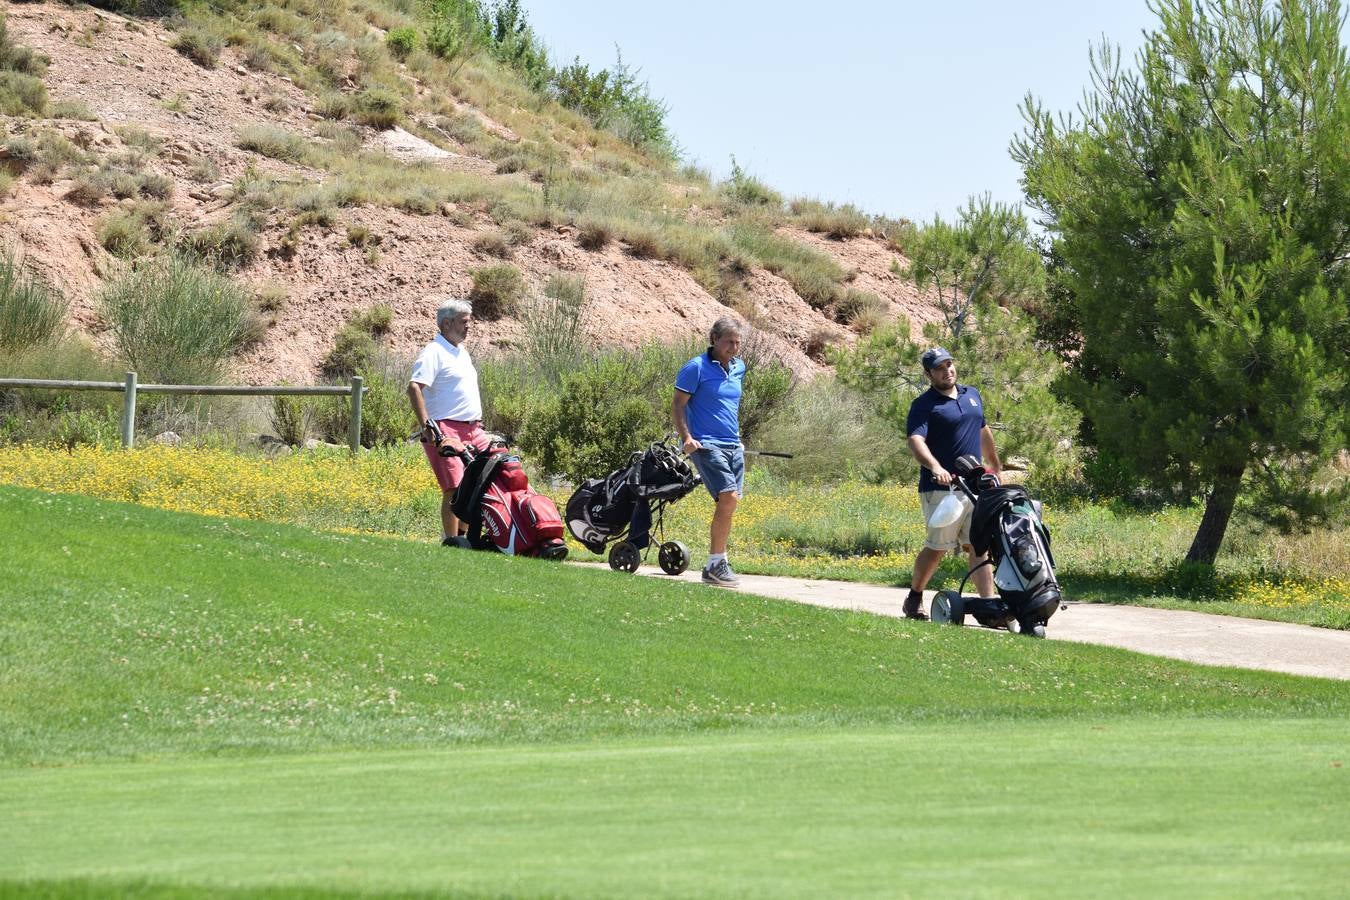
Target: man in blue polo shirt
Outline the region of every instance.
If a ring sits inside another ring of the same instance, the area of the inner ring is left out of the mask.
[[[677,375],[672,408],[672,421],[682,443],[683,452],[691,457],[716,505],[711,527],[710,555],[701,576],[705,583],[728,587],[737,586],[740,582],[727,561],[727,548],[734,512],[743,490],[744,474],[744,457],[739,428],[739,408],[746,366],[739,356],[743,338],[740,324],[729,316],[718,319],[711,328],[708,351],[685,364]]]
[[[985,420],[983,399],[976,388],[957,384],[955,360],[945,348],[936,347],[923,352],[921,360],[930,388],[912,402],[907,420],[908,445],[921,466],[919,488],[922,512],[926,523],[938,505],[950,492],[955,462],[960,456],[971,455],[983,461],[987,471],[997,475],[1001,469],[992,433]],[[904,616],[921,620],[928,618],[921,608],[922,593],[946,552],[964,549],[972,568],[985,557],[974,555],[970,542],[970,521],[972,509],[968,508],[958,521],[944,528],[929,527],[925,543],[915,562],[910,591],[903,605]],[[971,576],[982,598],[995,596],[991,567],[983,566]]]

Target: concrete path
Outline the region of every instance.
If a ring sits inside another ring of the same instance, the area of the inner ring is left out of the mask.
[[[1099,644],[1209,665],[1251,668],[1350,681],[1350,632],[1306,626],[1209,614],[1101,604],[1071,603],[1052,618],[1047,630],[1050,639]],[[864,611],[887,616],[901,617],[905,590],[877,585],[742,574],[740,591],[831,608]],[[643,565],[639,573],[668,579],[655,565]],[[682,581],[699,582],[701,573],[696,569],[679,576]]]

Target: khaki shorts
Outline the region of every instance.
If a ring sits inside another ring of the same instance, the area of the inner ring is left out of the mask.
[[[956,551],[970,546],[970,530],[973,507],[968,507],[964,515],[955,523],[944,528],[928,527],[924,548],[942,551]],[[936,491],[920,492],[922,514],[926,523],[942,500],[948,496],[950,491],[944,489]]]

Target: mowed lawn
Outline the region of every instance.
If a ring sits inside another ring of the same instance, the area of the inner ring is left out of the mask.
[[[1350,692],[1343,683],[1190,665],[1113,650],[890,620],[596,570],[453,551],[410,541],[326,534],[0,487],[0,811],[0,896],[227,896],[434,895],[457,896],[707,896],[1342,895],[1350,846]]]

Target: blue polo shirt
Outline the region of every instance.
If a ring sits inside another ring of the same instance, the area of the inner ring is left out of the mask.
[[[958,384],[956,398],[947,397],[931,387],[911,403],[907,419],[907,436],[922,435],[935,459],[948,471],[953,471],[956,459],[964,455],[971,455],[982,461],[981,430],[985,424],[983,399],[976,388]],[[928,468],[920,467],[919,492],[944,489],[933,480]]]
[[[675,381],[675,389],[690,395],[686,410],[686,418],[691,437],[702,443],[728,447],[739,447],[740,441],[738,413],[746,367],[741,358],[733,358],[725,369],[706,352],[686,363],[679,372]]]

